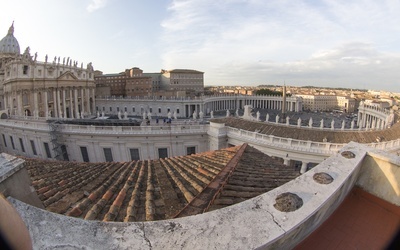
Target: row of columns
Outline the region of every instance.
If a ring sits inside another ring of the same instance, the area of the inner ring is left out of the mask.
[[[81,118],[78,116],[83,114],[81,113],[90,114],[95,110],[95,88],[53,88],[52,92],[53,108],[51,111],[53,117],[60,118],[65,118],[69,116],[71,118]],[[43,117],[47,117],[50,116],[48,90],[41,91],[35,90],[30,95],[33,96],[33,106],[28,107],[35,117],[39,117],[39,110],[43,112]],[[10,111],[12,115],[19,115],[23,117],[25,108],[22,102],[22,98],[23,92],[21,91],[16,93],[16,95],[8,94],[5,99],[5,105]],[[41,107],[38,99],[39,92],[42,94]],[[81,106],[79,109],[79,97]],[[67,101],[67,95],[68,94],[69,98]],[[69,109],[67,113],[67,105]],[[14,102],[16,98],[16,104]],[[69,104],[66,104],[68,100]]]
[[[223,110],[231,110],[240,109],[244,107],[246,105],[250,105],[254,108],[269,109],[281,110],[282,108],[282,100],[242,100],[239,99],[235,100],[219,100],[210,102],[206,104],[207,110],[211,111],[212,110],[216,111]],[[287,101],[286,104],[286,110],[289,111],[299,111],[296,107],[296,102],[294,101]]]
[[[358,120],[357,122],[360,129],[365,128],[370,129],[368,128],[375,129],[384,129],[387,127],[387,123],[386,120],[384,120],[375,116],[359,111],[358,114]]]
[[[184,107],[184,114],[186,117],[190,117],[194,114],[193,113],[199,114],[201,110],[204,114],[203,107],[204,109],[203,104],[185,104]]]

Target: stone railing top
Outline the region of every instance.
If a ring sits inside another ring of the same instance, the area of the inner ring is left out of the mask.
[[[4,180],[8,178],[23,167],[23,160],[19,158],[18,158],[4,153],[0,153],[0,183],[4,181]]]

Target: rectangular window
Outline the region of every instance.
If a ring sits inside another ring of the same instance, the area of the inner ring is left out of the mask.
[[[83,161],[85,162],[89,162],[89,158],[87,148],[85,147],[80,147],[81,152]]]
[[[127,112],[127,107],[124,107],[124,111]]]
[[[110,107],[110,112],[112,112],[112,107]]]
[[[159,158],[167,158],[168,156],[168,152],[167,148],[158,148],[158,152]]]
[[[6,148],[7,146],[7,144],[6,139],[4,134],[2,134],[4,145]]]
[[[15,145],[13,139],[12,135],[11,137],[10,135],[10,139],[12,146],[12,147],[15,151]]]
[[[118,106],[117,108],[117,112],[121,111],[120,110]]]
[[[177,108],[176,113],[179,114],[179,109],[178,110]]]
[[[61,150],[64,161],[69,161],[69,158],[67,150],[65,145],[61,145]]]
[[[44,142],[44,145],[46,153],[47,158],[51,158],[51,154],[49,146],[50,145],[46,142]]]
[[[161,113],[161,108],[159,108],[158,111],[158,113]]]
[[[19,138],[19,140],[22,152],[25,152],[25,150],[22,138]]]
[[[196,152],[196,147],[195,146],[191,146],[186,148],[187,154],[188,155],[195,154]]]
[[[132,112],[135,112],[135,107],[132,107]]]
[[[23,67],[23,73],[24,75],[28,74],[28,67],[29,66],[25,65]]]
[[[113,162],[113,158],[111,148],[103,148],[105,158],[106,162]]]
[[[30,140],[31,147],[32,149],[33,155],[37,155],[37,153],[34,141],[32,140]]]
[[[130,148],[129,151],[130,149],[131,160],[140,160],[139,149],[137,148]]]

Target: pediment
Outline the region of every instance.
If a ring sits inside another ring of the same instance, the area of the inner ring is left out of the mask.
[[[70,71],[66,71],[68,72],[65,72],[58,77],[57,80],[69,81],[78,80],[78,78]]]

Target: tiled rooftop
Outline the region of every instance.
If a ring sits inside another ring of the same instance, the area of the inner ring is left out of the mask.
[[[299,175],[293,168],[289,167],[253,148],[246,145],[192,155],[153,160],[105,163],[85,163],[50,161],[34,159],[24,159],[34,187],[47,210],[57,213],[91,220],[114,221],[147,221],[173,218],[178,215],[184,216],[203,212],[231,205],[256,196],[295,178]],[[203,209],[191,209],[202,197],[207,197],[202,202]]]
[[[352,131],[344,131],[338,130],[334,131],[326,129],[322,130],[317,128],[311,129],[292,127],[294,126],[289,127],[282,125],[278,125],[271,123],[252,121],[231,117],[214,119],[210,121],[217,123],[223,123],[227,126],[254,132],[257,131],[262,134],[266,134],[284,138],[290,138],[300,140],[308,140],[318,142],[323,142],[326,137],[328,142],[335,143],[347,143],[351,141],[355,141],[361,143],[372,143],[377,142],[377,138],[383,141],[395,140],[400,138],[400,123],[395,123],[391,128],[383,130],[373,131],[360,131],[356,130]]]

